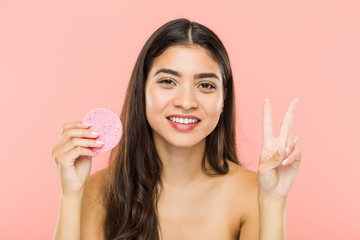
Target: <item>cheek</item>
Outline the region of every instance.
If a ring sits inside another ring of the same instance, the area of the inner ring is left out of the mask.
[[[202,101],[204,109],[207,113],[207,114],[212,115],[216,115],[221,111],[222,105],[222,99],[221,94],[217,95],[213,94],[215,95],[210,96],[206,96],[206,100],[205,97]]]
[[[170,98],[159,89],[154,87],[154,88],[149,87],[146,92],[146,109],[147,117],[151,116],[152,114],[150,113],[161,113],[168,103],[168,102]]]

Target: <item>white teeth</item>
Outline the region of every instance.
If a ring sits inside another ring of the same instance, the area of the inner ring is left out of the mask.
[[[172,121],[184,124],[189,124],[198,122],[200,120],[189,118],[185,118],[173,117],[168,118]]]

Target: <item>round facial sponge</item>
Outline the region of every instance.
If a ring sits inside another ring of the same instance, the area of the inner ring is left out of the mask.
[[[100,133],[100,135],[94,139],[105,143],[99,147],[88,147],[93,151],[97,152],[101,152],[113,149],[120,141],[122,134],[122,125],[119,117],[115,113],[108,109],[104,108],[95,108],[86,114],[82,121],[92,125],[87,129]]]

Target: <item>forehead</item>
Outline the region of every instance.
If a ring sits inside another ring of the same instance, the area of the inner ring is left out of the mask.
[[[177,45],[169,47],[159,56],[155,58],[153,64],[152,68],[150,72],[153,73],[161,68],[169,68],[180,72],[184,74],[191,74],[201,72],[211,72],[216,73],[221,78],[221,74],[220,65],[214,60],[210,54],[205,48],[197,46],[183,46]]]

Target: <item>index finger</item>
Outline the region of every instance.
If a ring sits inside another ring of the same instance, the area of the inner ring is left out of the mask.
[[[272,137],[273,137],[273,129],[272,116],[271,105],[269,99],[266,99],[263,108],[263,136],[264,142],[268,139]]]
[[[76,121],[74,122],[69,122],[64,124],[63,126],[62,133],[61,135],[65,134],[64,133],[67,129],[78,128],[88,128],[90,125],[83,124],[85,123],[81,121]]]
[[[290,103],[287,111],[285,115],[280,129],[279,138],[281,143],[285,144],[287,138],[293,121],[295,109],[298,102],[298,98],[294,98],[291,103]]]

